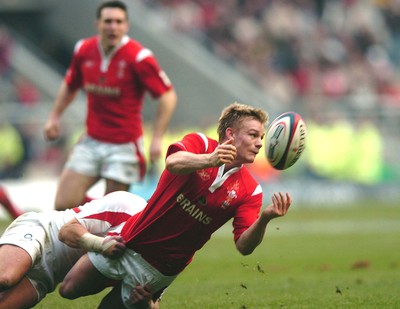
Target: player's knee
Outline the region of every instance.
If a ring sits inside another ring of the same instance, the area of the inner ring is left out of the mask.
[[[66,201],[60,198],[59,198],[55,200],[55,210],[62,211],[67,209],[72,208],[70,203],[67,202],[69,201]],[[79,205],[75,205],[73,207],[77,206]]]
[[[12,287],[17,284],[19,280],[18,279],[20,278],[17,278],[11,274],[5,273],[1,274],[0,275],[0,291],[4,291]]]
[[[76,293],[74,291],[73,285],[69,284],[68,282],[64,282],[60,285],[59,289],[59,293],[63,298],[70,299],[74,299],[78,297]]]

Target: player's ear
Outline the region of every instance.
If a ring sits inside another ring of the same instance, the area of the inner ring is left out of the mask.
[[[226,134],[226,138],[229,139],[233,139],[234,137],[234,132],[232,128],[228,127],[225,132]]]

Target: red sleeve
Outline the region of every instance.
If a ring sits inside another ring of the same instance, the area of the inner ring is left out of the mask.
[[[239,206],[236,211],[233,222],[234,231],[233,229],[234,237],[235,242],[240,236],[246,230],[258,219],[262,203],[262,192],[251,196],[246,199],[246,202]]]
[[[82,42],[78,42],[75,47],[74,53],[69,67],[65,75],[65,81],[68,86],[71,90],[75,90],[80,88],[82,85],[82,77],[80,69],[80,62],[79,58],[80,43]]]
[[[208,148],[208,144],[212,141],[211,140],[201,133],[189,133],[182,138],[182,140],[174,143],[169,146],[166,157],[167,157],[171,154],[180,151],[185,151],[193,153],[201,154],[202,153],[206,153]]]
[[[157,98],[172,88],[174,87],[166,74],[160,67],[156,59],[152,56],[148,56],[137,64],[137,69],[138,75],[141,81],[145,87],[151,94],[153,98]]]

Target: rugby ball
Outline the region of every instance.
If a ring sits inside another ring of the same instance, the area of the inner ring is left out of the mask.
[[[274,168],[280,170],[284,170],[292,166],[299,159],[305,148],[307,131],[305,123],[301,116],[295,112],[286,112],[273,120],[268,129],[265,142],[265,150],[267,159]]]

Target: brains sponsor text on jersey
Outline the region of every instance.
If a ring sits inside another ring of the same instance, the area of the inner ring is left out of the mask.
[[[200,222],[206,225],[210,224],[212,220],[212,218],[208,216],[194,203],[193,203],[182,194],[179,194],[176,199],[177,203],[181,206],[183,210],[195,219]]]
[[[86,92],[91,93],[97,95],[115,97],[117,97],[121,95],[121,89],[117,87],[102,86],[88,83],[89,84],[85,84],[84,88]]]

